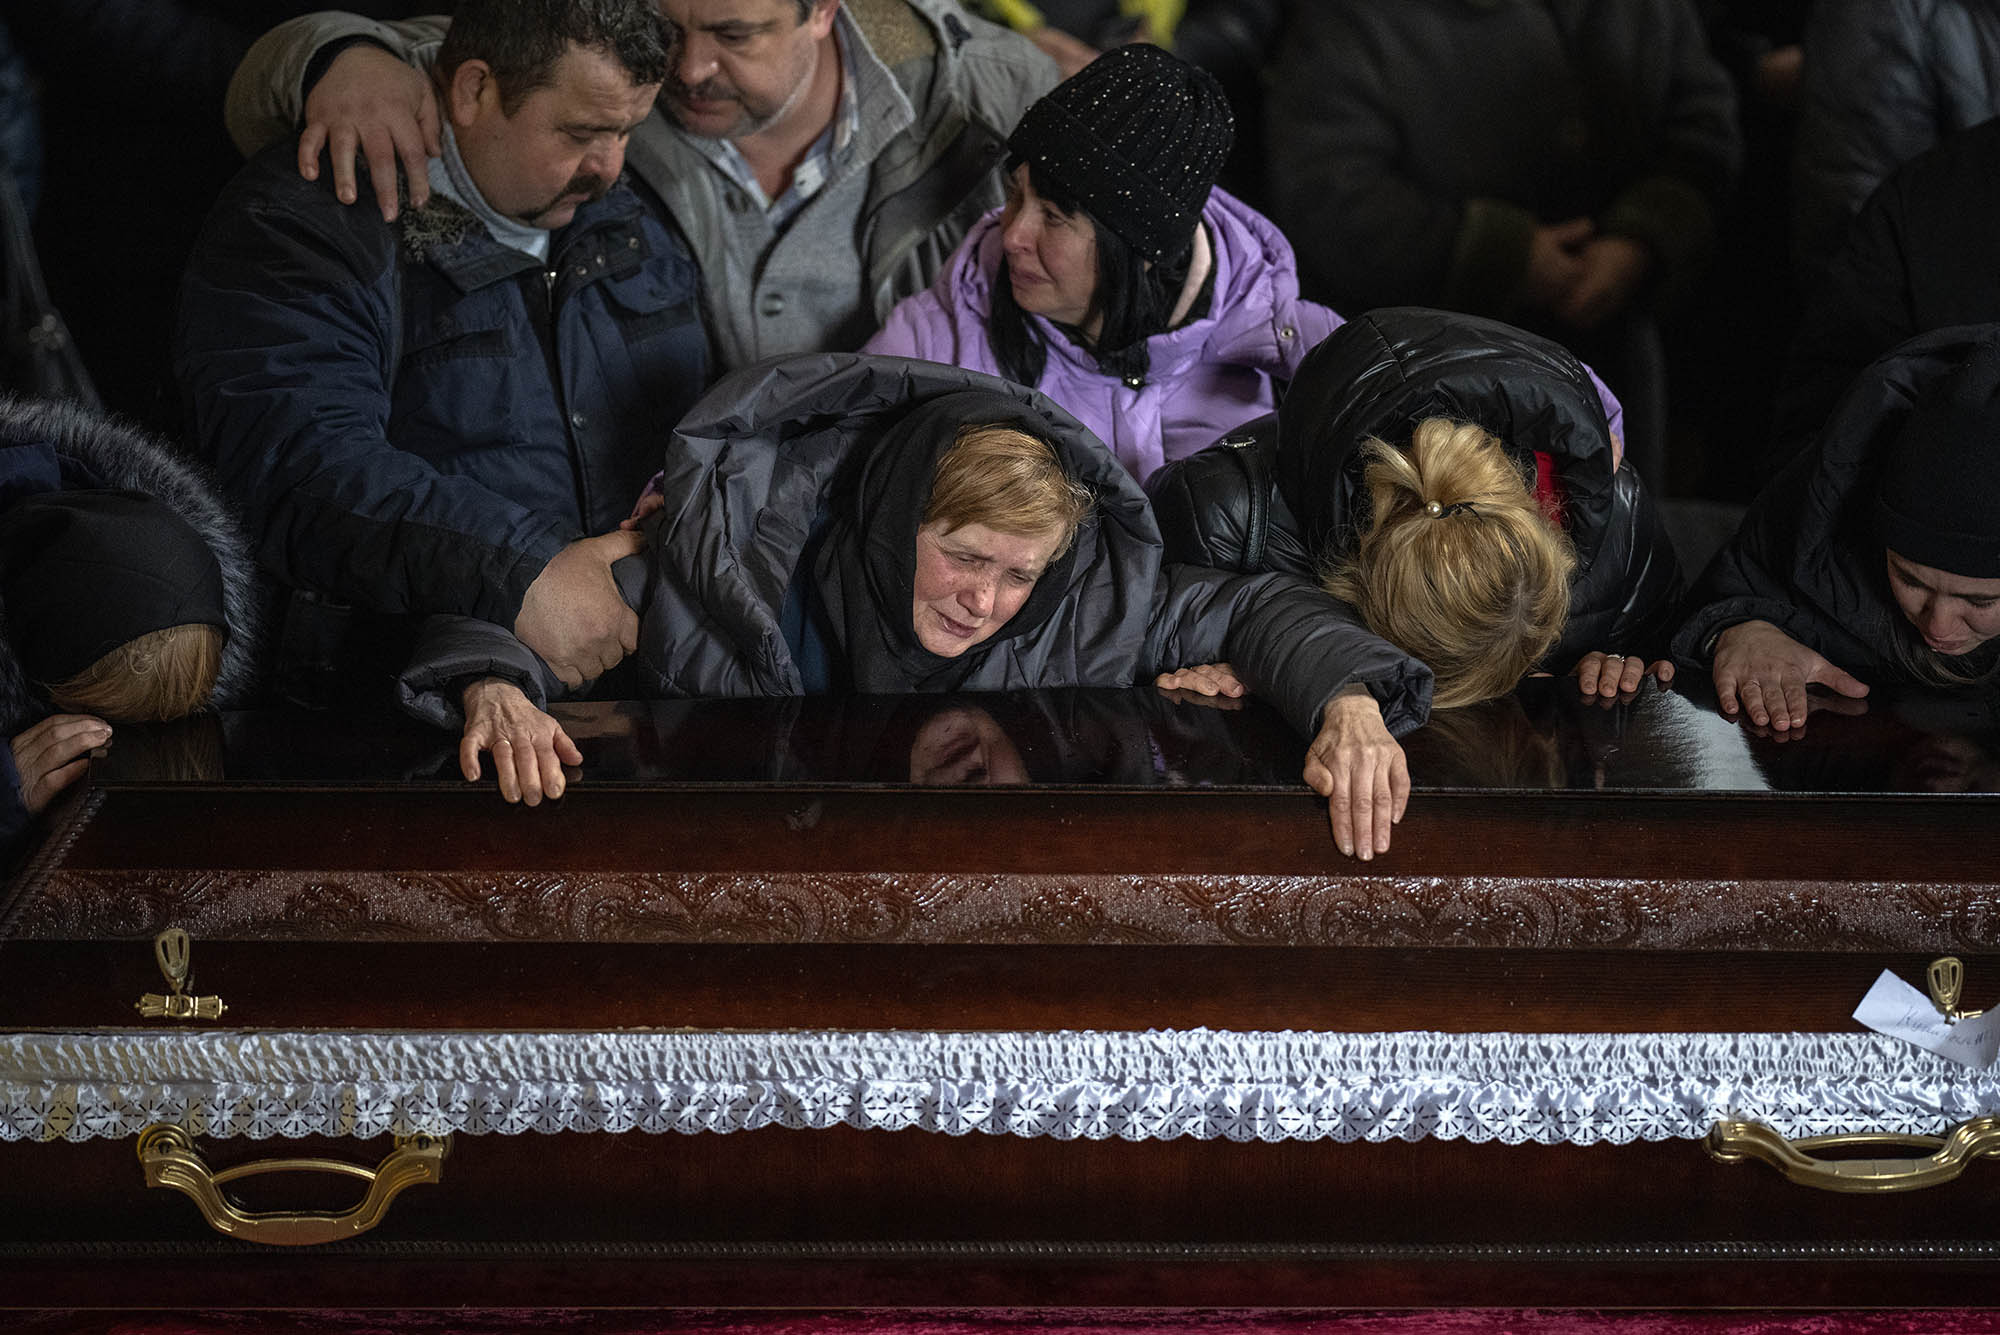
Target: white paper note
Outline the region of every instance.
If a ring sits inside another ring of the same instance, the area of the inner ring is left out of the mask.
[[[2000,1010],[1949,1023],[1928,996],[1888,970],[1883,971],[1853,1014],[1853,1019],[1871,1030],[1907,1041],[1970,1067],[1981,1068],[1992,1065],[2000,1049]]]

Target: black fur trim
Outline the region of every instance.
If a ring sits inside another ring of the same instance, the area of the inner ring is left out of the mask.
[[[222,573],[228,634],[214,698],[217,707],[228,707],[245,699],[256,686],[263,661],[263,630],[270,589],[260,575],[240,521],[204,471],[164,440],[118,420],[66,402],[21,399],[0,395],[0,440],[16,443],[46,443],[110,486],[150,495],[173,507],[209,542]],[[24,676],[7,638],[4,606],[0,608],[0,729],[10,736],[48,712],[48,706]]]

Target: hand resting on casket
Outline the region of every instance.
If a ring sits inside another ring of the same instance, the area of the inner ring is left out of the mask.
[[[1220,697],[1239,700],[1249,691],[1229,663],[1210,663],[1195,665],[1159,674],[1155,679],[1156,688],[1172,692],[1185,692],[1202,697]]]
[[[568,782],[562,766],[582,764],[583,756],[559,722],[533,704],[517,686],[497,678],[483,678],[470,683],[463,692],[465,723],[459,753],[462,774],[472,782],[481,778],[480,753],[492,754],[496,780],[504,801],[535,806],[544,798],[560,799]]]
[[[91,752],[110,743],[112,732],[110,725],[95,716],[76,714],[54,714],[24,730],[11,740],[12,757],[19,777],[19,792],[23,806],[29,815],[39,815],[59,793],[86,773]]]
[[[1769,622],[1751,619],[1725,628],[1716,639],[1713,669],[1714,685],[1722,712],[1733,719],[1742,712],[1751,723],[1781,731],[1804,726],[1808,715],[1807,685],[1822,684],[1849,698],[1866,697],[1870,687]]]
[[[1406,755],[1384,722],[1380,706],[1365,686],[1355,683],[1342,689],[1326,704],[1318,733],[1309,748],[1304,773],[1304,782],[1327,799],[1333,836],[1342,853],[1367,861],[1390,848],[1392,827],[1404,817],[1411,791]]]
[[[1571,671],[1584,697],[1598,697],[1607,703],[1632,696],[1648,676],[1654,677],[1663,686],[1672,681],[1675,670],[1671,661],[1659,660],[1650,663],[1641,655],[1617,655],[1594,651],[1584,655]]]

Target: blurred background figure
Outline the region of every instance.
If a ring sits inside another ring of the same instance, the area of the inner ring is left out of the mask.
[[[1873,190],[1898,166],[1930,148],[1944,135],[2000,115],[2000,5],[1991,0],[1819,0],[1806,33],[1802,98],[1795,166],[1794,243],[1801,278],[1809,288],[1820,279],[1842,243],[1849,222]]]
[[[0,167],[10,178],[27,216],[33,216],[39,197],[42,159],[39,101],[25,61],[18,49],[7,21],[0,17]]]
[[[969,0],[973,11],[1022,33],[1053,58],[1066,79],[1111,47],[1141,41],[1164,47],[1213,75],[1221,83],[1236,117],[1237,142],[1220,178],[1229,191],[1261,206],[1263,198],[1263,74],[1289,6],[1282,0],[1048,0],[1038,6],[1026,0]]]
[[[6,22],[39,85],[46,165],[34,232],[50,296],[61,311],[108,407],[156,429],[175,431],[179,412],[169,385],[167,348],[176,287],[197,230],[215,196],[242,162],[223,129],[222,106],[228,79],[253,40],[269,25],[317,7],[311,0],[50,0],[42,4],[9,6]],[[450,9],[447,0],[346,0],[350,7],[386,17]]]
[[[1650,484],[1663,482],[1665,374],[1653,311],[1683,294],[1713,248],[1720,206],[1738,171],[1741,149],[1733,89],[1689,0],[1347,0],[1298,8],[1283,42],[1270,93],[1269,185],[1273,216],[1297,246],[1305,295],[1349,313],[1388,304],[1426,304],[1506,319],[1562,340],[1601,373],[1626,407],[1628,448]]]
[[[99,406],[96,390],[48,293],[32,235],[32,221],[42,188],[43,159],[39,98],[35,82],[4,21],[0,21],[0,393],[73,399],[89,407]]]
[[[1841,398],[1869,364],[1919,333],[2000,320],[2000,269],[1992,260],[2000,250],[2000,119],[1946,136],[1937,146],[1900,167],[1876,190],[1848,231],[1846,241],[1815,285],[1777,393],[1773,454],[1779,465],[1812,443]]]
[[[1736,91],[1744,157],[1738,188],[1722,203],[1715,252],[1684,301],[1661,319],[1670,376],[1668,493],[1730,503],[1731,511],[1714,516],[1712,537],[1718,541],[1733,529],[1733,519],[1782,460],[1767,441],[1778,352],[1790,342],[1798,324],[1802,297],[1791,268],[1791,169],[1804,64],[1803,37],[1811,0],[1699,0],[1712,52],[1728,72]],[[1676,505],[1677,522],[1709,506]],[[1683,552],[1695,570],[1700,552]]]

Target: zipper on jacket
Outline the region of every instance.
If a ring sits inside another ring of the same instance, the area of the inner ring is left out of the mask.
[[[545,300],[541,341],[551,393],[567,442],[575,484],[575,501],[579,514],[587,524],[590,512],[587,480],[584,475],[584,458],[565,391],[558,337],[558,322],[556,286],[560,273],[559,265],[543,269]]]

